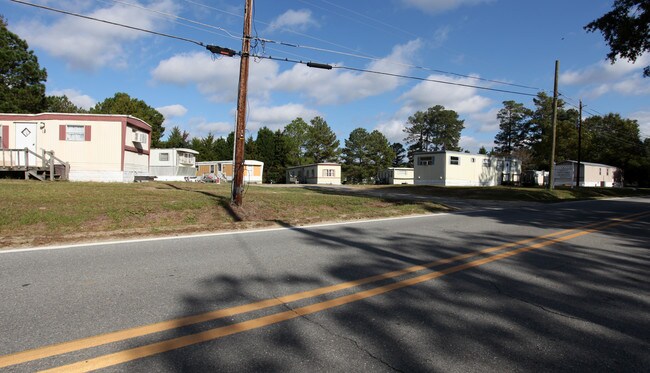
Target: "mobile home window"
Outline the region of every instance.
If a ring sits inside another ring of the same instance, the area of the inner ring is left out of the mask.
[[[66,140],[69,141],[85,141],[85,126],[81,125],[67,125],[66,128]]]
[[[159,156],[159,161],[169,161],[169,153],[160,153]]]
[[[489,167],[487,168],[491,167],[491,164],[490,159],[483,159],[482,163],[483,167]]]
[[[433,157],[429,156],[425,157],[419,157],[418,160],[418,165],[422,166],[433,165],[434,163]]]
[[[451,156],[450,159],[450,164],[453,165],[459,165],[460,162],[459,157],[455,156]]]
[[[333,169],[323,169],[322,176],[325,177],[334,177],[335,175],[335,170]]]

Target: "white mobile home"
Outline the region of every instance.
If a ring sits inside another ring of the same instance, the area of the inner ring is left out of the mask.
[[[319,163],[300,166],[288,167],[286,171],[286,177],[287,183],[312,184],[322,184],[341,185],[341,165],[336,163]]]
[[[140,119],[126,115],[42,113],[40,114],[0,114],[0,144],[4,158],[2,167],[6,169],[17,166],[22,162],[36,162],[35,158],[29,156],[26,161],[22,155],[15,158],[14,154],[40,154],[45,151],[53,152],[55,157],[70,164],[69,181],[80,181],[131,182],[137,176],[149,175],[149,153],[151,137],[151,126]],[[30,152],[25,153],[24,148]]]
[[[407,168],[391,167],[381,171],[378,175],[378,182],[382,184],[414,184],[414,168]]]
[[[519,161],[511,157],[496,157],[479,154],[474,154],[450,151],[438,151],[436,152],[423,152],[414,154],[414,184],[419,185],[464,186],[494,186],[512,182],[517,184],[520,180],[521,166]]]
[[[189,177],[194,177],[196,174],[196,156],[200,153],[192,149],[180,148],[159,149],[155,148],[151,149],[150,160],[150,175],[155,176],[160,181],[182,181]]]
[[[619,168],[613,166],[602,164],[586,162],[580,162],[580,180],[579,185],[585,187],[612,187],[616,185],[622,185],[621,172]],[[578,168],[577,161],[568,160],[555,165],[554,182],[554,186],[575,186]]]

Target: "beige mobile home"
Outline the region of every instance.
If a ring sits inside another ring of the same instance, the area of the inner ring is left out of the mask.
[[[231,159],[224,161],[210,161],[196,162],[196,176],[203,176],[209,174],[213,174],[223,180],[232,181],[234,174],[234,163]],[[244,160],[244,182],[249,183],[261,184],[263,181],[263,172],[264,162],[253,160]]]
[[[420,185],[463,186],[494,186],[509,182],[516,183],[520,182],[521,165],[518,160],[510,157],[496,157],[479,154],[474,154],[450,151],[439,151],[437,152],[423,152],[414,154],[414,184]]]
[[[150,175],[155,176],[160,181],[182,181],[189,177],[193,177],[196,175],[195,160],[199,152],[191,149],[181,148],[160,149],[153,148],[150,154]]]
[[[341,185],[341,165],[336,163],[319,163],[317,164],[304,165],[302,166],[288,167],[286,171],[286,177],[287,183],[312,184],[322,184]]]
[[[28,155],[27,163],[37,161],[29,154],[40,154],[44,152],[53,152],[55,157],[69,164],[69,181],[132,182],[136,176],[149,175],[149,156],[151,125],[135,117],[124,115],[45,113],[40,114],[0,114],[0,143],[5,161],[1,160],[3,169],[14,167],[25,161],[23,156],[14,157],[22,152]]]
[[[622,185],[621,172],[617,167],[602,164],[586,162],[580,162],[580,180],[579,185],[585,187],[612,187],[618,185]],[[556,164],[555,168],[554,181],[554,186],[576,186],[577,169],[578,165],[576,161],[569,160]]]
[[[382,171],[378,174],[378,179],[379,183],[384,184],[414,184],[414,168],[402,168],[392,167],[386,169]]]

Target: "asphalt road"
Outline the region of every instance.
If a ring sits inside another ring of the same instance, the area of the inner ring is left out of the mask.
[[[0,252],[0,371],[34,371],[53,368],[66,372],[102,368],[106,371],[233,371],[373,371],[443,372],[494,371],[578,371],[633,372],[650,371],[650,199],[633,198],[612,200],[467,209],[463,212],[390,220],[135,242]]]

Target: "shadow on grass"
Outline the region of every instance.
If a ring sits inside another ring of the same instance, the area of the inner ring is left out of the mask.
[[[201,190],[197,190],[182,188],[176,185],[169,183],[162,183],[174,189],[182,191],[198,193],[209,197],[215,200],[219,206],[221,206],[235,222],[240,222],[244,220],[239,214],[236,210],[237,208],[232,206],[230,199],[220,195],[214,193]]]

